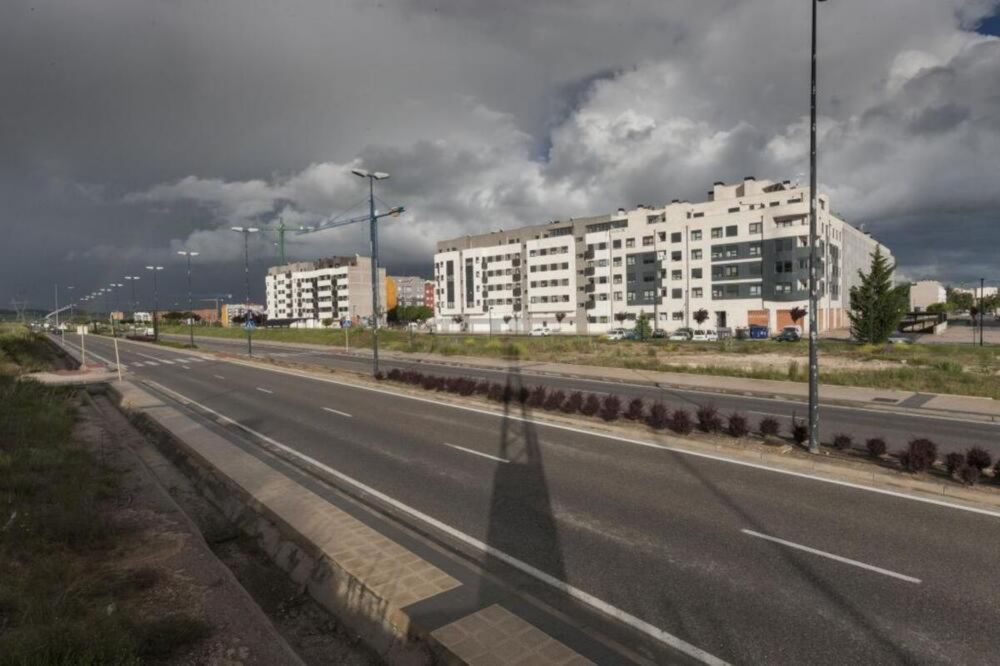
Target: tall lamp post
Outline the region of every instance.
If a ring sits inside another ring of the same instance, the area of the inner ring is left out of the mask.
[[[249,227],[235,226],[230,228],[243,234],[244,244],[244,263],[245,285],[245,297],[244,326],[247,333],[247,342],[248,356],[252,356],[252,338],[251,329],[248,325],[250,314],[249,308],[250,300],[249,271],[248,264],[248,241],[250,233],[256,233],[260,229],[253,227]]]
[[[379,373],[378,339],[379,319],[379,296],[380,286],[378,278],[378,243],[377,226],[378,216],[376,216],[374,198],[374,181],[388,179],[389,174],[382,172],[372,172],[362,169],[352,169],[352,173],[357,176],[368,180],[369,188],[370,218],[371,268],[372,296],[373,324],[373,377]]]
[[[186,256],[187,260],[187,277],[188,297],[189,315],[188,319],[189,323],[189,334],[190,346],[194,348],[193,325],[193,305],[191,279],[191,263],[192,257],[200,255],[198,251],[178,251],[178,255]]]
[[[121,283],[111,283],[109,286],[109,292],[114,290],[115,298],[115,311],[120,311],[120,291],[115,290],[125,286]],[[112,310],[109,315],[113,337],[117,337],[114,315]]]
[[[154,306],[152,316],[152,320],[154,332],[154,341],[158,342],[158,289],[156,276],[158,271],[162,271],[165,267],[161,266],[149,265],[151,266],[146,266],[146,269],[152,271],[153,281]]]
[[[808,310],[809,324],[809,453],[819,453],[819,417],[817,308],[818,304],[817,283],[818,258],[816,249],[817,241],[817,85],[817,24],[818,4],[827,0],[812,0],[811,41],[811,85],[810,108],[810,192],[809,247],[809,306]]]
[[[131,301],[132,317],[134,323],[135,313],[138,308],[138,302],[136,296],[136,282],[140,280],[140,276],[130,276],[124,276],[124,278],[131,286],[131,293],[132,297]]]

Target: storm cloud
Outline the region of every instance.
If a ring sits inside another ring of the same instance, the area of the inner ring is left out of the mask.
[[[240,2],[86,0],[75,3],[11,1],[0,7],[0,219],[4,233],[0,307],[19,293],[40,305],[50,303],[54,282],[89,290],[162,262],[165,294],[184,292],[177,249],[199,249],[199,295],[207,297],[241,290],[242,244],[229,226],[248,222],[272,228],[279,218],[292,227],[363,212],[363,183],[348,172],[355,165],[387,171],[393,176],[379,185],[380,205],[406,205],[406,215],[386,220],[382,240],[389,271],[429,274],[433,242],[441,238],[682,198],[700,199],[713,181],[757,177],[795,180],[808,169],[808,3],[785,0],[734,0],[490,2],[415,0],[376,3],[299,1],[252,5]],[[841,0],[821,5],[820,80],[820,181],[842,216],[869,229],[894,249],[904,275],[958,282],[996,273],[991,247],[1000,242],[1000,93],[1000,40],[976,29],[999,8],[997,0]],[[292,259],[368,251],[364,228],[291,236],[287,250]],[[261,235],[251,248],[256,275],[275,260],[274,235]]]

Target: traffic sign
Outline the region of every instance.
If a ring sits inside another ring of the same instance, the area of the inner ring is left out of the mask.
[[[244,329],[248,331],[253,331],[256,327],[256,325],[254,321],[248,319],[244,324]]]

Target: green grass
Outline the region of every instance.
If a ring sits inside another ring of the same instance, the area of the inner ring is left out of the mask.
[[[549,337],[410,334],[404,331],[382,329],[379,335],[380,349],[399,352],[573,363],[588,365],[759,379],[806,381],[808,345],[806,341],[788,343],[754,340],[729,340],[718,342],[623,341],[615,342],[588,336],[553,336]],[[828,384],[992,397],[1000,399],[1000,346],[979,347],[957,344],[865,345],[832,340],[820,340],[820,357],[850,359],[863,366],[871,362],[872,367],[852,370],[821,370],[821,381]],[[254,340],[305,343],[344,347],[346,333],[341,330],[307,329],[257,329]],[[732,356],[734,366],[703,365],[694,367],[670,361],[670,354],[695,354],[700,352]],[[786,368],[745,369],[747,357],[780,354],[796,357]],[[200,327],[195,335],[242,339],[246,336],[243,329]],[[371,347],[371,331],[356,329],[349,332],[351,348]],[[187,327],[164,327],[162,332],[187,334]],[[889,368],[874,367],[889,363]]]
[[[25,326],[18,324],[0,324],[0,372],[33,372],[40,371],[50,368],[57,357],[57,352],[42,335],[31,331]]]

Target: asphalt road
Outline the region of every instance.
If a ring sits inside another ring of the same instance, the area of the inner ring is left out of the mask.
[[[1000,546],[1000,517],[706,458],[637,445],[591,433],[556,428],[522,420],[531,414],[493,415],[362,388],[219,361],[187,361],[183,350],[122,344],[122,361],[139,379],[149,379],[314,458],[623,611],[722,660],[734,663],[840,664],[845,663],[995,663],[1000,601],[995,584]],[[662,664],[680,657],[646,631],[635,631],[634,643]],[[90,338],[87,347],[108,358],[112,353],[110,340]]]
[[[890,451],[902,450],[914,437],[928,437],[937,443],[941,452],[964,451],[973,446],[980,446],[990,451],[995,459],[1000,457],[1000,423],[979,421],[957,414],[953,418],[930,415],[892,413],[875,407],[869,409],[823,404],[820,411],[821,440],[827,442],[840,433],[850,434],[860,448],[869,437],[885,438]],[[702,405],[712,404],[725,414],[735,411],[745,413],[754,425],[766,416],[773,416],[782,422],[783,431],[787,433],[793,418],[807,419],[807,403],[790,400],[682,390],[525,373],[522,379],[527,384],[541,384],[568,392],[578,390],[604,393],[613,392],[626,398],[641,397],[647,401],[660,400],[673,407],[687,407],[693,411]],[[335,348],[327,351],[253,342],[254,355],[259,357],[370,373],[371,358],[349,354]],[[380,362],[384,369],[409,368],[446,376],[466,376],[504,382],[508,378],[505,370],[493,370],[384,358]],[[245,341],[196,336],[196,344],[203,349],[246,353]],[[186,336],[170,336],[171,340],[187,340]]]

